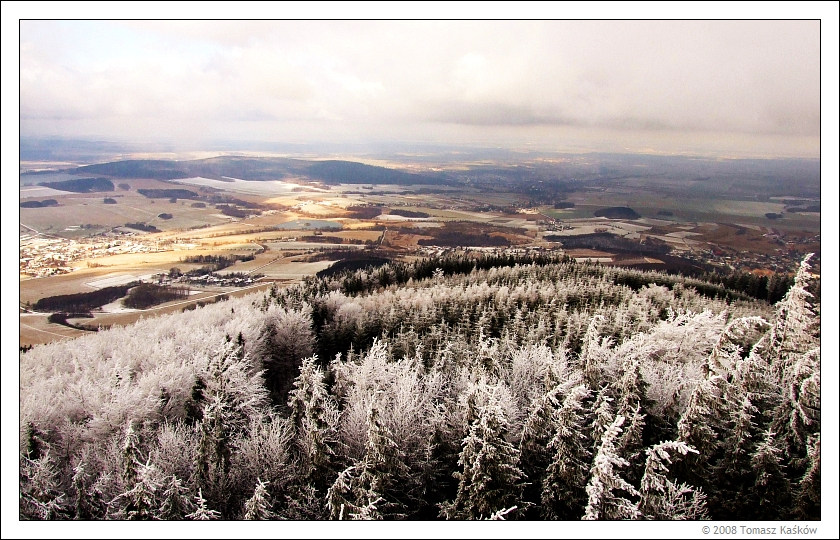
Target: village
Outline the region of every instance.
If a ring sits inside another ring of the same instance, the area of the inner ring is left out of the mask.
[[[19,271],[22,276],[35,277],[44,277],[69,273],[76,269],[73,264],[78,261],[121,254],[154,253],[172,249],[172,240],[154,240],[143,235],[97,236],[81,240],[75,240],[31,234],[21,234],[19,250],[20,256]],[[95,262],[88,262],[89,266],[95,265]]]

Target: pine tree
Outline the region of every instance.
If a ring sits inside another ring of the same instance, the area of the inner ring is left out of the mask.
[[[377,512],[376,505],[382,500],[378,493],[371,491],[369,485],[364,485],[359,479],[363,464],[355,463],[340,472],[333,484],[327,491],[327,505],[330,515],[330,519],[337,520],[348,520],[364,519],[368,520],[381,519],[381,515]]]
[[[752,467],[751,458],[756,446],[755,437],[758,428],[755,421],[758,411],[751,401],[748,393],[742,393],[740,406],[731,420],[732,426],[722,444],[721,459],[713,465],[714,489],[712,496],[711,503],[715,510],[715,517],[719,519],[736,518],[745,514],[754,504],[745,488],[755,483],[755,472]]]
[[[752,498],[757,502],[749,519],[784,519],[790,517],[791,486],[784,469],[782,458],[782,452],[777,446],[774,433],[768,430],[764,435],[763,439],[758,445],[752,457],[751,464],[756,473],[756,478],[752,491]]]
[[[813,296],[807,289],[812,277],[809,262],[813,254],[808,254],[802,261],[794,279],[794,283],[785,296],[776,306],[775,319],[769,331],[756,346],[759,351],[773,367],[777,380],[783,381],[786,373],[793,363],[793,357],[810,349],[814,343],[814,313],[810,303]]]
[[[638,508],[643,519],[660,520],[689,520],[706,519],[705,496],[702,492],[683,484],[679,485],[667,477],[672,458],[698,452],[685,443],[677,441],[670,441],[658,444],[648,449],[644,473],[641,480],[640,497]]]
[[[264,325],[256,346],[255,353],[265,371],[265,379],[272,402],[281,407],[286,406],[293,381],[297,377],[302,360],[314,352],[315,337],[312,331],[312,309],[306,304],[301,310],[290,310],[272,306],[268,311]]]
[[[340,516],[356,519],[395,519],[404,517],[408,506],[404,500],[410,480],[408,467],[405,463],[405,455],[396,444],[388,428],[381,424],[377,409],[372,400],[368,410],[368,433],[365,457],[354,466],[346,469],[330,489],[332,516],[335,520]],[[340,512],[343,504],[344,513]]]
[[[552,458],[546,470],[541,492],[542,514],[546,519],[575,519],[583,512],[587,497],[585,489],[592,455],[585,427],[585,401],[590,395],[585,386],[579,385],[572,389],[554,415],[555,434],[548,444],[547,450],[552,453]]]
[[[598,393],[592,405],[592,420],[590,426],[590,431],[592,435],[592,447],[596,450],[601,444],[603,435],[616,418],[615,412],[611,404],[613,398],[609,396],[607,387],[603,387]]]
[[[122,501],[121,515],[128,520],[150,520],[159,518],[158,511],[160,507],[158,496],[161,485],[158,478],[159,474],[155,467],[148,461],[136,469],[136,479],[134,485],[114,499]]]
[[[782,382],[782,400],[773,414],[773,422],[771,428],[776,434],[776,439],[779,443],[785,456],[790,462],[796,473],[803,471],[807,460],[807,438],[820,431],[820,401],[820,349],[813,349],[802,355],[798,355]]]
[[[88,471],[91,467],[87,463],[86,459],[82,457],[73,469],[72,483],[75,494],[75,519],[80,520],[84,520],[99,519],[105,516],[106,506],[103,500],[101,492],[94,486],[89,485],[90,481]]]
[[[712,484],[712,466],[720,457],[721,446],[729,416],[730,405],[726,399],[726,381],[721,376],[713,375],[709,378],[701,380],[693,392],[686,408],[677,425],[678,440],[687,444],[699,452],[688,457],[680,463],[682,471],[681,477],[687,478],[690,484],[702,487]]]
[[[242,355],[242,347],[228,338],[208,361],[208,375],[204,392],[205,404],[200,422],[195,426],[198,442],[191,481],[194,488],[201,488],[209,503],[226,518],[238,512],[241,504],[241,491],[234,489],[230,472],[232,454],[236,439],[246,434],[251,422],[264,418],[267,399],[259,374],[250,367],[250,360],[247,354]]]
[[[443,506],[443,514],[448,519],[482,519],[490,517],[500,510],[510,507],[521,501],[524,475],[519,468],[519,452],[506,438],[508,428],[504,411],[498,403],[494,388],[489,390],[488,404],[478,406],[478,417],[470,424],[468,433],[463,441],[458,463],[462,468],[461,472],[456,473],[459,484],[456,498],[452,503]]]
[[[384,517],[393,518],[404,517],[407,508],[406,491],[410,482],[410,468],[405,464],[406,458],[405,454],[395,442],[389,429],[380,422],[378,410],[371,401],[368,417],[368,434],[365,457],[359,480],[363,485],[368,486],[370,492],[379,494],[384,501],[377,507]]]
[[[205,498],[204,500],[200,487],[199,492],[195,499],[196,499],[195,503],[196,509],[195,511],[185,516],[186,519],[198,521],[212,520],[216,520],[220,518],[220,513],[214,510],[208,509]]]
[[[197,425],[198,433],[198,444],[193,472],[193,485],[208,492],[210,497],[214,504],[223,504],[228,495],[227,484],[232,449],[230,427],[225,423],[229,415],[227,406],[222,397],[217,395],[205,407],[201,422]]]
[[[542,486],[548,467],[552,460],[553,452],[547,447],[557,430],[553,417],[556,410],[560,407],[559,396],[562,387],[557,386],[534,400],[523,428],[519,443],[520,465],[523,472],[530,481],[525,488],[524,499],[533,505],[532,509],[536,508],[540,501]]]
[[[193,506],[188,496],[188,490],[177,476],[173,474],[169,476],[161,489],[161,500],[162,500],[158,514],[159,519],[166,520],[181,520],[192,511]]]
[[[122,474],[121,478],[124,486],[129,489],[137,482],[138,468],[142,465],[143,461],[141,457],[140,442],[138,434],[136,432],[133,421],[129,421],[126,430],[123,448]]]
[[[598,388],[601,384],[603,376],[603,368],[611,357],[611,352],[609,348],[610,339],[601,340],[600,335],[600,326],[604,323],[605,319],[602,315],[594,315],[590,320],[585,334],[583,337],[578,363],[583,375],[585,384],[590,388]]]
[[[269,501],[269,495],[266,487],[267,483],[257,480],[253,496],[245,502],[243,520],[262,520],[262,521],[274,519],[274,514],[271,510],[271,505]]]
[[[38,459],[22,458],[20,504],[19,510],[21,519],[37,519],[41,520],[66,519],[70,514],[66,497],[62,491],[57,480],[57,471],[51,455],[50,448],[45,448]]]
[[[299,376],[295,380],[289,400],[290,418],[293,430],[293,441],[302,471],[301,480],[312,481],[319,490],[326,490],[334,474],[337,460],[336,451],[338,440],[336,428],[338,421],[338,411],[333,399],[327,392],[323,370],[316,365],[317,357],[312,356],[303,360]]]
[[[617,454],[627,460],[629,464],[625,477],[632,484],[637,484],[641,477],[642,473],[642,465],[641,454],[644,448],[643,433],[645,426],[645,415],[641,413],[641,404],[637,403],[634,408],[628,410],[621,414],[625,419],[626,426],[616,441],[615,444]]]
[[[754,345],[762,333],[769,329],[769,323],[761,317],[740,317],[727,324],[709,356],[707,363],[709,372],[728,379],[734,374],[742,358],[750,353]]]
[[[614,444],[621,432],[621,426],[625,420],[623,416],[617,416],[604,433],[602,437],[602,441],[593,462],[590,479],[586,489],[588,500],[583,519],[588,520],[609,520],[638,519],[640,515],[637,504],[632,502],[627,496],[639,496],[638,491],[619,475],[618,469],[625,467],[629,464],[625,459],[617,455]]]
[[[808,447],[809,466],[800,482],[795,502],[794,517],[805,520],[818,520],[821,516],[821,448],[820,434],[819,433],[809,438]]]

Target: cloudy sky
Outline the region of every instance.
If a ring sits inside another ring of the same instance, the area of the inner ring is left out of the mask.
[[[20,132],[22,136],[62,136],[134,141],[166,141],[192,146],[219,140],[277,141],[294,143],[395,141],[410,143],[451,143],[551,149],[817,157],[820,145],[820,21],[814,21],[280,21],[25,21],[20,22]]]

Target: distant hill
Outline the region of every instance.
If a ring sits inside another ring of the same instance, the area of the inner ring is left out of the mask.
[[[168,179],[186,178],[191,175],[175,161],[163,160],[126,160],[85,166],[65,171],[74,174],[101,174],[119,178],[137,178]]]
[[[597,217],[605,217],[611,219],[626,219],[633,220],[641,218],[641,215],[629,207],[610,207],[597,210],[594,214]]]
[[[162,180],[173,180],[198,176],[220,180],[236,179],[257,181],[268,180],[280,180],[291,176],[302,177],[331,184],[345,183],[392,184],[406,185],[447,183],[447,177],[408,173],[393,169],[340,160],[316,161],[282,158],[251,158],[231,156],[188,161],[158,160],[129,160],[84,166],[63,171],[72,174],[99,174],[117,178],[148,178]]]
[[[327,183],[346,183],[355,184],[359,183],[412,185],[417,184],[441,184],[441,178],[404,172],[388,168],[368,165],[354,162],[329,160],[314,162],[308,167],[307,172],[313,179],[321,180]]]

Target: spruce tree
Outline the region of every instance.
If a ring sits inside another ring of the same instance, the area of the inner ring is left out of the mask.
[[[21,469],[20,492],[20,518],[27,520],[32,519],[47,520],[68,518],[71,514],[67,499],[57,480],[58,473],[49,448],[45,448],[40,454],[39,458],[32,460],[24,457]]]
[[[161,489],[161,500],[162,500],[158,514],[159,519],[166,520],[181,520],[193,510],[193,505],[188,496],[188,490],[177,476],[172,473],[166,480]]]
[[[644,473],[641,480],[638,509],[644,519],[657,520],[689,520],[706,519],[705,496],[702,492],[683,484],[678,484],[668,477],[669,467],[674,458],[697,452],[685,443],[677,441],[668,441],[656,445],[648,449]]]
[[[455,473],[459,483],[456,498],[452,503],[443,506],[443,513],[447,519],[486,519],[500,510],[513,506],[520,502],[524,480],[524,475],[519,468],[519,452],[506,438],[508,429],[506,417],[496,398],[494,389],[490,389],[486,405],[478,405],[477,418],[470,424],[468,433],[462,442],[462,450],[457,461],[462,471]]]
[[[337,463],[336,448],[338,444],[337,430],[338,412],[336,404],[327,391],[323,370],[316,365],[317,357],[312,356],[303,360],[299,376],[295,379],[289,400],[290,420],[293,431],[293,443],[301,469],[301,480],[314,483],[315,487],[324,492],[331,483],[334,476]]]
[[[779,519],[785,519],[791,517],[790,505],[792,497],[790,481],[785,473],[781,449],[777,445],[774,432],[767,430],[758,445],[752,457],[751,464],[756,473],[756,479],[751,491],[752,498],[755,503],[749,518],[766,520]]]
[[[200,487],[199,492],[195,499],[195,511],[185,516],[188,520],[202,521],[211,520],[216,520],[220,518],[220,513],[207,507],[207,501],[203,497]]]
[[[579,385],[572,389],[554,415],[555,434],[548,444],[547,450],[553,454],[541,486],[541,511],[544,518],[551,519],[577,519],[583,511],[587,501],[586,486],[592,456],[585,426],[585,401],[591,395],[584,385]]]
[[[122,507],[121,514],[124,520],[144,520],[159,519],[159,493],[161,486],[159,478],[159,473],[149,460],[139,466],[136,471],[136,479],[134,485],[128,490],[118,496],[117,500],[121,501]]]
[[[258,479],[252,497],[245,502],[243,520],[270,520],[274,518],[274,514],[271,510],[271,505],[268,492],[266,488],[267,483]]]
[[[593,462],[590,479],[586,489],[588,500],[583,519],[588,520],[610,520],[639,519],[640,513],[637,505],[628,498],[640,495],[634,487],[621,477],[618,469],[627,467],[629,463],[617,454],[614,445],[621,432],[621,426],[625,420],[623,416],[617,416],[604,433],[602,437],[602,441]]]

